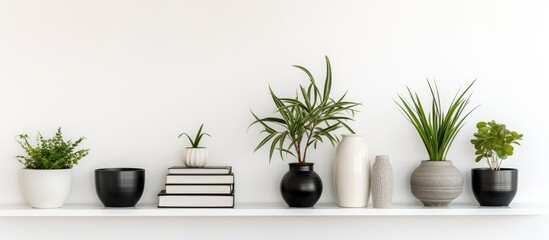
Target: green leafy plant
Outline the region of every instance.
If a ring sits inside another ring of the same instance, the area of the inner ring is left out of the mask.
[[[205,124],[202,124],[199,129],[194,139],[194,140],[186,133],[182,133],[177,137],[179,138],[183,136],[184,135],[186,136],[191,144],[192,148],[199,148],[199,145],[201,140],[204,135],[206,135],[212,137],[208,133],[202,132],[203,126]]]
[[[26,152],[28,156],[15,156],[27,169],[69,169],[78,164],[78,161],[84,157],[89,153],[89,149],[75,150],[76,148],[85,138],[81,137],[73,143],[71,140],[65,141],[63,138],[60,126],[53,138],[45,139],[38,131],[37,138],[37,146],[32,146],[30,142],[30,137],[26,134],[21,134],[17,136],[18,140],[17,141]]]
[[[502,160],[513,155],[514,149],[513,144],[521,146],[518,140],[522,140],[523,135],[507,129],[505,124],[496,123],[493,119],[491,122],[481,122],[477,123],[477,133],[473,134],[475,138],[470,141],[474,146],[476,150],[475,154],[477,155],[475,161],[479,162],[485,157],[491,170],[500,170]]]
[[[270,117],[260,118],[252,110],[252,114],[256,121],[249,125],[260,124],[264,130],[260,132],[268,134],[257,146],[254,151],[258,150],[270,141],[270,147],[269,160],[270,162],[276,149],[280,154],[281,159],[284,160],[284,155],[288,154],[296,157],[298,163],[302,164],[306,162],[308,149],[312,146],[316,149],[318,142],[322,143],[327,138],[333,146],[339,141],[339,137],[333,132],[343,127],[353,134],[354,132],[346,123],[346,121],[352,121],[356,110],[354,108],[361,104],[344,100],[346,93],[341,96],[337,101],[330,97],[332,82],[332,78],[331,65],[328,56],[325,57],[327,71],[323,89],[321,90],[317,85],[312,75],[306,68],[296,65],[293,66],[303,71],[309,78],[309,86],[304,86],[300,85],[295,98],[280,98],[273,91],[271,87],[269,87],[271,97],[276,107],[275,113],[278,113],[279,117]]]
[[[446,160],[447,153],[456,136],[464,125],[464,121],[475,108],[468,112],[464,112],[470,100],[471,95],[465,96],[476,80],[471,83],[462,93],[457,92],[447,110],[443,110],[438,87],[435,82],[434,86],[427,80],[430,91],[432,97],[430,106],[424,108],[417,93],[413,93],[407,86],[410,101],[405,100],[403,96],[399,94],[400,103],[395,101],[403,114],[415,128],[420,136],[424,144],[429,155],[429,160],[434,161],[442,161]],[[426,110],[431,110],[427,114]]]

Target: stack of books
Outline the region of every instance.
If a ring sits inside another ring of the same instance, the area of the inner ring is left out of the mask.
[[[230,166],[219,166],[196,168],[192,168],[180,166],[174,166],[169,168],[166,180],[165,190],[163,190],[158,194],[159,200],[158,208],[230,208],[234,207],[234,175]]]

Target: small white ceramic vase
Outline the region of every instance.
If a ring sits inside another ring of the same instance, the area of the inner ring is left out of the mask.
[[[372,169],[372,200],[374,208],[390,208],[392,204],[393,192],[393,173],[391,164],[388,155],[378,155],[375,159]]]
[[[207,163],[208,157],[208,153],[207,148],[186,148],[185,157],[183,163],[184,161],[185,166],[190,167],[204,167]]]
[[[369,198],[370,186],[370,168],[367,149],[364,140],[364,135],[350,134],[342,134],[342,140],[338,145],[336,149],[335,180],[335,184],[338,206],[343,207],[367,207]]]
[[[52,170],[36,169],[23,169],[21,176],[22,191],[29,205],[34,208],[58,208],[63,206],[71,190],[72,182],[72,169],[56,169]]]

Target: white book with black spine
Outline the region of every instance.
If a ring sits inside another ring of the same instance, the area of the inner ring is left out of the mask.
[[[177,166],[173,166],[168,169],[168,173],[171,174],[224,174],[229,174],[233,171],[231,166],[213,166],[199,167],[201,168],[193,167]]]
[[[233,194],[233,185],[229,184],[167,184],[165,189],[167,194]]]
[[[166,180],[166,185],[173,184],[234,184],[234,174],[187,174],[183,175],[179,174],[168,174]]]
[[[230,208],[234,207],[234,195],[201,195],[179,194],[166,194],[165,190],[163,190],[158,194],[159,200],[158,207],[161,208]]]

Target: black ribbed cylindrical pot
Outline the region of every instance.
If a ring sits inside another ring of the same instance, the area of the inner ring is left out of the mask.
[[[318,201],[322,193],[323,187],[320,176],[313,170],[313,163],[306,163],[302,164],[296,163],[289,163],[289,170],[283,177],[281,181],[280,188],[281,194],[285,202],[291,207],[313,207]]]
[[[104,169],[95,169],[95,183],[97,195],[105,207],[134,207],[140,199],[143,193],[145,181],[145,170],[138,168],[104,168]]]
[[[472,170],[472,185],[474,196],[481,206],[508,206],[516,195],[518,183],[518,169],[506,168],[502,168],[499,170],[492,170],[488,168],[476,168]]]

